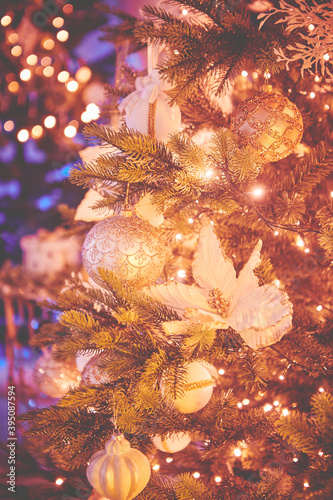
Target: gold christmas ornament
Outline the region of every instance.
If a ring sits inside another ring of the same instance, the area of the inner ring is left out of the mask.
[[[191,442],[191,438],[189,434],[185,433],[177,433],[171,435],[167,438],[162,439],[160,436],[156,436],[152,439],[153,443],[158,450],[169,453],[175,453],[180,451],[186,448]]]
[[[263,162],[268,162],[277,161],[290,155],[302,138],[303,130],[302,116],[295,104],[291,102],[280,93],[272,91],[271,86],[266,85],[262,91],[247,99],[237,107],[232,122],[233,129],[241,139],[242,143],[251,145],[259,154]]]
[[[113,435],[109,441],[105,444],[105,450],[97,451],[91,458],[86,473],[89,482],[98,493],[110,500],[130,500],[136,497],[146,486],[150,478],[151,472],[150,463],[146,456],[136,449],[131,448],[129,442],[125,439],[123,435]]]
[[[121,214],[101,221],[92,228],[87,235],[82,248],[83,265],[91,278],[98,284],[104,285],[98,273],[99,267],[111,270],[122,280],[131,286],[144,286],[154,282],[160,275],[164,265],[166,254],[165,246],[156,229],[147,222],[135,215],[130,211],[123,211]]]
[[[207,405],[211,398],[213,390],[214,381],[207,367],[201,362],[195,362],[190,363],[186,367],[187,372],[186,379],[186,384],[184,390],[184,395],[171,399],[172,402],[180,412],[186,414],[195,412],[200,410]],[[162,379],[161,388],[163,394],[164,392],[163,381]]]
[[[47,350],[43,354],[37,361],[34,370],[34,380],[40,392],[54,398],[59,398],[65,395],[71,387],[72,388],[77,387],[81,380],[80,372],[77,370],[74,359],[69,359],[66,361],[58,361],[53,358],[52,352]]]

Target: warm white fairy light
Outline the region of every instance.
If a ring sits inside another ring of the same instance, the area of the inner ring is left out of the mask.
[[[47,56],[46,56],[41,59],[41,65],[45,67],[51,65],[52,61],[51,57]]]
[[[309,24],[308,29],[309,31],[313,31],[315,27],[313,24]]]
[[[324,388],[322,387],[321,387],[317,390],[322,393],[324,392]]]
[[[32,128],[31,133],[32,137],[35,139],[36,139],[40,138],[43,134],[43,127],[39,125],[36,125]]]
[[[182,240],[182,235],[179,233],[177,233],[175,239],[178,241]]]
[[[14,128],[14,122],[11,120],[9,120],[4,123],[4,130],[8,132],[11,132]]]
[[[242,400],[242,404],[246,406],[247,405],[250,403],[250,400],[246,398]]]
[[[265,72],[264,75],[265,78],[270,79],[271,78],[271,74],[269,72]]]
[[[326,53],[326,55],[325,53],[323,57],[325,61],[328,61],[330,59],[330,55]]]
[[[93,103],[87,104],[86,111],[93,121],[99,118],[100,114],[100,107]],[[76,81],[75,83],[77,83]]]
[[[152,469],[155,471],[158,471],[160,469],[160,465],[158,464],[154,464],[156,465],[153,465]]]
[[[55,482],[55,484],[57,484],[59,486],[63,484],[64,483],[64,479],[60,478],[57,478]]]
[[[280,402],[277,400],[276,399],[273,403],[273,405],[277,407],[278,406],[280,405]]]
[[[182,13],[184,16],[188,14],[188,10],[187,9],[183,9],[182,12]]]
[[[330,108],[331,107],[327,104],[325,104],[324,107],[325,110],[329,110]]]
[[[53,76],[54,72],[54,68],[52,66],[49,66],[45,67],[43,71],[43,75],[46,77],[50,77]]]
[[[53,128],[56,124],[56,118],[54,116],[50,115],[45,118],[44,123],[45,127],[49,129]]]
[[[57,78],[59,82],[64,83],[69,79],[70,75],[68,71],[62,71],[58,74]]]
[[[188,223],[192,224],[194,222],[192,218],[189,218],[188,221]]]
[[[330,196],[333,197],[333,191],[331,191]]]
[[[276,236],[280,233],[276,230],[275,232],[274,232],[275,237]]]
[[[316,75],[314,79],[315,82],[319,82],[320,80],[320,79],[319,75]]]
[[[267,412],[271,411],[273,407],[272,405],[267,403],[263,408],[265,412]]]
[[[17,93],[19,90],[19,83],[15,81],[11,81],[13,82],[10,82],[8,86],[8,90],[12,93]]]
[[[296,457],[294,457],[293,460],[293,462],[296,462],[294,463],[298,462],[298,458]]]
[[[304,485],[305,488],[308,488],[309,486],[309,485],[308,481],[305,481],[303,485]]]
[[[2,17],[0,23],[1,21],[1,25],[5,27],[9,25],[12,21],[12,20],[11,16],[7,15],[6,15]]]
[[[92,121],[92,119],[89,114],[85,110],[81,115],[81,121],[84,123],[88,123]]]
[[[282,375],[280,375],[279,378],[280,380],[284,380],[285,377]]]
[[[11,50],[11,54],[15,57],[19,57],[22,53],[22,47],[18,45],[14,46]]]
[[[210,168],[209,170],[206,171],[205,175],[208,179],[209,178],[212,176],[213,172]]]
[[[58,32],[56,36],[59,41],[63,42],[67,41],[67,40],[69,36],[69,35],[68,31],[64,30],[62,30]]]
[[[195,478],[199,478],[200,477],[200,473],[197,471],[193,473],[193,477]]]
[[[259,75],[256,71],[252,73],[253,80],[254,79],[258,79]]]
[[[238,404],[237,402],[237,407],[240,408],[244,407],[243,406],[243,405],[240,401]]]
[[[282,415],[284,416],[288,416],[289,414],[289,410],[286,408],[285,407],[282,411]]]
[[[276,279],[275,281],[274,279],[274,283],[279,289],[280,284],[280,280]]]
[[[44,49],[49,50],[53,50],[55,45],[55,44],[54,40],[50,39],[48,39],[44,41],[43,44]]]
[[[80,83],[85,83],[89,81],[92,75],[92,72],[90,68],[86,66],[83,66],[77,70],[75,74],[75,76],[76,80]]]
[[[261,198],[264,194],[264,189],[262,187],[258,187],[254,189],[253,190],[251,193],[253,197],[257,198]]]
[[[312,99],[314,99],[316,94],[314,93],[316,92],[310,92],[309,97]]]
[[[242,452],[240,448],[235,448],[233,452],[236,457],[240,457],[242,454]]]
[[[221,369],[218,370],[218,374],[220,375],[224,375],[225,374],[225,370],[221,368]]]
[[[62,27],[64,23],[64,19],[60,17],[56,17],[55,19],[54,17],[53,23],[52,21],[53,26],[57,28],[61,28]]]
[[[167,457],[166,460],[167,463],[169,463],[173,462],[173,458],[171,457]]]
[[[66,84],[67,90],[71,92],[75,92],[78,88],[79,86],[78,82],[74,81],[76,80],[72,80],[70,81]]]
[[[304,251],[305,253],[309,253],[310,251],[310,249],[309,248],[305,248]]]
[[[76,134],[77,133],[77,129],[74,126],[70,125],[64,129],[64,135],[69,138],[73,138]]]
[[[24,143],[22,142],[26,142],[29,138],[29,133],[27,129],[22,129],[18,132],[17,137],[18,141]]]
[[[19,35],[16,33],[11,33],[8,37],[8,39],[9,43],[13,44],[17,43],[19,39]]]
[[[322,310],[323,309],[322,305],[318,305],[316,308],[316,309],[318,312]]]
[[[214,479],[216,483],[220,483],[222,480],[223,479],[219,476],[215,476]]]
[[[248,72],[245,70],[244,69],[241,73],[241,74],[243,77],[247,77],[248,76]]]
[[[175,55],[179,55],[180,52],[176,49],[175,48],[174,53]]]
[[[299,236],[297,236],[296,244],[298,247],[302,247],[304,246],[304,242],[302,238]]]
[[[181,278],[185,278],[186,276],[186,271],[184,270],[179,270],[177,273],[178,277]]]
[[[318,454],[319,456],[323,456],[325,454],[321,451],[319,451]]]
[[[37,64],[38,60],[38,59],[37,55],[33,54],[32,54],[28,56],[26,60],[29,65],[33,66]]]

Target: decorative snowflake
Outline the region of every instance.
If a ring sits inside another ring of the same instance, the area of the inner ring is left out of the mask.
[[[237,277],[232,261],[224,255],[211,225],[203,228],[200,234],[198,245],[193,264],[193,276],[199,286],[195,285],[187,285],[174,281],[167,282],[163,285],[148,287],[147,293],[173,309],[183,317],[183,321],[174,321],[162,323],[166,333],[173,334],[186,333],[191,326],[196,323],[207,324],[213,329],[226,329],[230,327],[237,331],[248,345],[253,349],[270,345],[278,341],[291,328],[292,318],[292,306],[286,293],[282,291],[274,284],[259,286],[258,280],[253,271],[260,262],[261,240],[255,247],[247,263]]]
[[[302,62],[301,71],[303,77],[305,69],[312,75],[320,71],[323,77],[328,77],[331,79],[333,75],[327,62],[333,53],[333,40],[332,36],[333,24],[333,3],[329,2],[319,5],[313,0],[311,7],[305,0],[294,0],[299,8],[292,5],[283,0],[280,0],[280,8],[272,8],[268,14],[264,13],[260,14],[258,18],[263,20],[260,25],[260,29],[268,18],[277,13],[285,14],[284,18],[277,20],[275,24],[286,23],[285,31],[290,33],[296,30],[302,42],[286,46],[287,54],[280,48],[274,50],[277,56],[277,61],[284,61],[288,70],[289,64],[296,61]]]

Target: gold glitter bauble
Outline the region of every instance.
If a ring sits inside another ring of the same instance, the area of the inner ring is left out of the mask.
[[[70,389],[78,386],[81,380],[81,373],[77,370],[74,359],[70,359],[63,361],[59,361],[54,359],[50,351],[47,351],[37,360],[34,371],[34,380],[40,392],[54,398],[59,398],[65,395]]]
[[[263,162],[277,161],[290,155],[302,138],[303,130],[302,116],[295,104],[291,102],[281,94],[276,92],[272,92],[271,87],[267,85],[266,89],[247,99],[237,107],[232,122],[233,129],[241,139],[243,144],[249,144],[258,152],[260,157]]]
[[[98,273],[98,269],[102,268],[113,271],[121,280],[132,286],[143,286],[153,283],[161,274],[165,261],[166,253],[165,246],[156,229],[147,222],[128,211],[104,220],[94,226],[87,235],[82,248],[83,265],[91,278],[101,286],[103,283]]]

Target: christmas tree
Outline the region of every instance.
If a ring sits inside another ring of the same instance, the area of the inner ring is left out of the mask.
[[[215,2],[208,0],[171,1],[169,5],[144,8],[144,19],[136,21],[134,33],[139,43],[148,44],[148,73],[137,75],[124,65],[111,91],[109,109],[123,113],[123,124],[108,126],[88,124],[84,133],[94,144],[86,161],[71,170],[71,182],[90,189],[97,222],[85,238],[82,249],[83,261],[89,280],[75,277],[49,307],[61,311],[59,323],[42,327],[32,341],[35,346],[52,349],[53,363],[75,358],[81,375],[56,405],[32,411],[22,416],[27,446],[46,463],[50,460],[69,480],[60,479],[47,498],[62,498],[64,486],[75,474],[86,487],[86,498],[121,500],[135,498],[148,500],[297,499],[327,499],[332,497],[333,398],[331,394],[332,352],[332,234],[331,67],[332,46],[330,32],[333,10],[330,4],[297,0],[293,2]],[[108,33],[110,38],[124,36],[124,24]],[[38,372],[50,376],[47,360]]]

